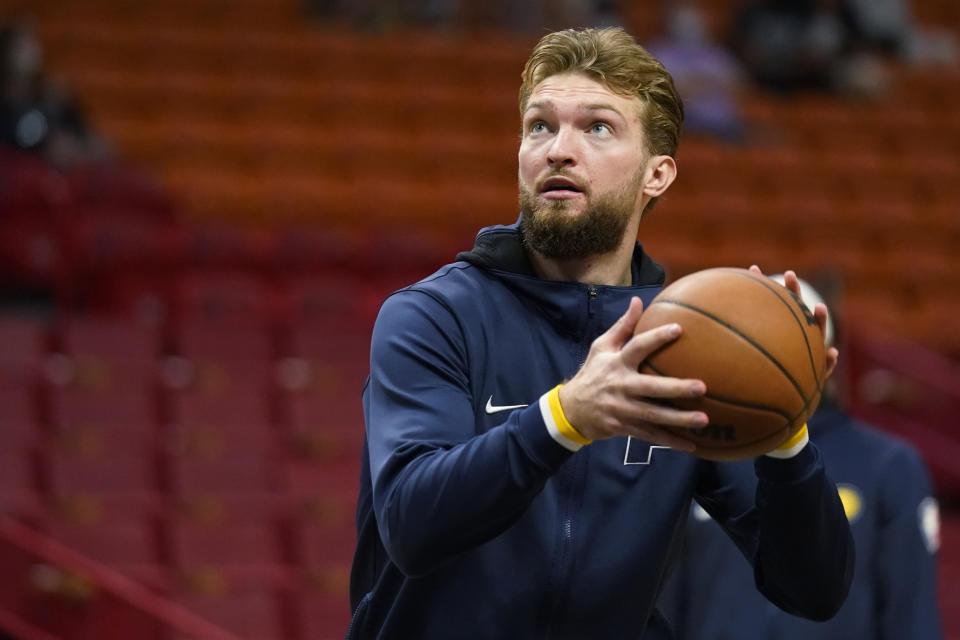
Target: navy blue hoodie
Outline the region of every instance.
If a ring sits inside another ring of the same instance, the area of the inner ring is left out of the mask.
[[[517,225],[482,229],[473,250],[426,279],[391,295],[381,308],[372,336],[370,376],[363,395],[366,435],[357,511],[358,543],[351,577],[352,639],[452,639],[671,638],[670,630],[653,606],[679,547],[691,498],[695,497],[724,525],[753,562],[760,587],[784,608],[812,618],[829,618],[842,603],[850,583],[853,552],[849,528],[835,487],[826,475],[817,447],[809,445],[787,461],[764,457],[755,462],[759,485],[724,475],[724,466],[631,438],[615,438],[580,447],[550,429],[541,398],[580,368],[592,343],[624,313],[634,295],[648,303],[663,287],[664,272],[637,244],[633,262],[633,286],[620,287],[542,280],[530,269]]]

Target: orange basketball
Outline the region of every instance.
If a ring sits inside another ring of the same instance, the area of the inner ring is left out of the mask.
[[[711,460],[737,460],[759,456],[786,442],[806,421],[819,403],[826,366],[824,339],[812,312],[789,290],[770,279],[739,268],[713,268],[682,277],[664,289],[645,310],[635,329],[636,334],[673,321],[684,327],[680,337],[649,356],[640,368],[641,373],[703,380],[708,390],[703,398],[671,400],[671,405],[688,410],[702,410],[709,416],[710,424],[700,429],[669,428],[671,432],[697,444],[694,455]]]

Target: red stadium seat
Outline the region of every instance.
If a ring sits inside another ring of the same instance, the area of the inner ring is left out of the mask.
[[[299,638],[339,638],[344,637],[349,626],[351,617],[349,598],[347,588],[350,573],[344,573],[345,567],[340,567],[321,577],[317,577],[299,590],[295,600],[297,614],[296,618],[299,624]]]
[[[308,276],[291,277],[285,280],[283,287],[288,303],[288,316],[290,324],[294,327],[329,327],[341,325],[347,331],[357,325],[367,326],[372,324],[376,309],[371,303],[371,284],[367,278],[345,270],[318,272]]]
[[[344,633],[350,621],[349,581],[353,550],[356,544],[354,523],[350,517],[342,518],[338,516],[335,521],[325,522],[302,520],[294,527],[297,555],[297,565],[300,570],[302,583],[296,603],[298,607],[297,616],[302,638],[338,637]]]
[[[274,490],[278,483],[276,462],[267,455],[248,455],[235,455],[220,457],[206,457],[182,455],[173,455],[168,459],[169,487],[174,495],[186,496],[199,494],[228,495],[234,494],[265,495]]]
[[[122,572],[132,578],[161,591],[169,589],[169,577],[164,566],[164,555],[161,544],[161,532],[158,526],[157,514],[146,510],[140,511],[102,497],[86,495],[60,501],[55,507],[47,510],[40,526],[43,531],[60,542],[96,561]]]
[[[52,221],[59,217],[73,205],[74,196],[68,182],[63,175],[35,154],[13,150],[5,145],[0,151],[0,207],[8,218],[18,217],[39,218]]]
[[[947,638],[953,638],[949,630],[960,630],[960,512],[954,507],[943,510],[942,515],[941,543],[938,561],[938,593],[940,601],[940,610],[943,617],[944,628],[947,632]]]
[[[41,424],[39,418],[38,402],[33,385],[19,381],[5,381],[0,376],[0,423],[3,431],[3,447],[11,452],[32,449],[38,442],[41,435]]]
[[[238,572],[253,575],[283,575],[285,571],[283,564],[283,547],[278,526],[270,520],[208,521],[174,518],[168,520],[166,525],[170,541],[170,554],[172,566],[183,572],[187,572],[209,568],[229,568]]]
[[[174,291],[172,283],[184,264],[183,232],[176,225],[151,219],[133,218],[114,219],[95,217],[89,217],[78,222],[69,237],[71,257],[71,290],[65,293],[65,302],[71,308],[123,311],[130,315],[145,312],[137,306],[152,304],[163,308],[153,316],[169,314]],[[158,321],[153,317],[147,316],[147,320]]]
[[[221,459],[233,456],[268,456],[273,449],[276,429],[267,365],[239,360],[228,362],[216,362],[206,361],[195,363],[184,359],[180,364],[189,369],[183,381],[186,388],[168,388],[165,392],[165,420],[168,442],[172,452],[195,458]]]
[[[245,229],[230,225],[194,226],[189,235],[186,248],[188,264],[196,268],[195,274],[200,276],[196,285],[198,289],[207,283],[205,275],[214,270],[221,272],[215,276],[221,280],[221,286],[228,286],[239,292],[249,286],[255,288],[259,285],[254,283],[246,284],[241,276],[245,273],[251,275],[260,273],[273,262],[276,249],[276,238],[274,234],[256,229]]]
[[[173,351],[180,356],[197,361],[222,361],[234,363],[243,362],[256,365],[272,359],[274,349],[272,333],[261,325],[252,326],[245,323],[253,316],[241,315],[238,324],[231,322],[228,316],[221,316],[219,320],[208,322],[201,318],[181,322],[174,328],[173,343]]]
[[[290,637],[292,624],[288,613],[291,594],[289,588],[282,584],[260,578],[253,579],[234,572],[219,570],[205,570],[184,578],[174,597],[175,601],[214,623],[243,638],[255,638],[259,640],[286,640]]]
[[[203,323],[223,327],[243,327],[256,328],[269,326],[277,312],[278,302],[276,292],[260,272],[237,269],[221,270],[204,269],[188,271],[182,275],[176,301],[178,318],[184,324],[183,331],[192,331],[191,323]]]
[[[90,354],[73,358],[58,354],[48,359],[48,379],[43,395],[51,436],[60,450],[78,455],[101,456],[107,455],[134,456],[151,456],[158,441],[159,415],[156,380],[156,369],[154,360],[117,360]]]
[[[61,351],[75,359],[91,358],[99,360],[114,360],[153,363],[161,352],[162,342],[160,332],[156,326],[136,322],[133,318],[116,315],[110,315],[105,317],[85,315],[67,317],[58,324],[55,329],[56,340]]]
[[[42,509],[42,496],[38,487],[39,476],[36,457],[33,453],[25,450],[9,449],[0,452],[0,512],[14,514],[18,516],[30,518],[35,517]]]
[[[281,639],[286,631],[280,628],[287,615],[279,609],[278,598],[290,584],[281,517],[275,516],[283,511],[262,501],[253,509],[248,508],[254,503],[241,499],[233,502],[203,501],[185,502],[177,513],[171,513],[166,519],[166,529],[168,533],[170,566],[177,577],[176,600],[212,620],[246,637]]]
[[[112,212],[116,218],[134,218],[170,221],[174,214],[174,205],[169,194],[149,174],[135,169],[126,163],[99,163],[76,166],[66,175],[70,189],[78,205],[88,212],[104,217]]]
[[[322,277],[331,272],[343,275],[349,265],[356,263],[362,253],[364,235],[358,232],[341,229],[319,228],[313,225],[306,225],[302,227],[290,227],[279,232],[275,263],[279,271],[284,275],[288,274],[295,279],[306,278],[315,273]]]
[[[141,454],[108,455],[99,451],[67,452],[54,449],[43,452],[43,460],[46,470],[45,483],[53,499],[69,498],[86,495],[110,499],[115,504],[126,504],[135,509],[155,508],[160,497],[158,460],[154,456]]]
[[[27,316],[6,315],[0,317],[0,373],[13,374],[30,377],[38,373],[43,363],[49,344],[49,330],[44,320]]]

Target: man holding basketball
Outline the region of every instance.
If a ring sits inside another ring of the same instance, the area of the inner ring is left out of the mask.
[[[671,638],[670,630],[653,605],[677,551],[691,498],[696,497],[748,552],[761,590],[781,607],[812,619],[828,619],[842,604],[850,582],[853,553],[850,532],[838,495],[804,429],[782,449],[755,460],[758,489],[725,474],[723,466],[697,458],[692,445],[663,427],[703,428],[707,415],[667,407],[663,401],[705,394],[703,382],[644,375],[637,370],[646,357],[678,336],[683,328],[671,324],[632,336],[643,308],[663,287],[664,272],[636,243],[641,217],[675,179],[682,105],[667,71],[620,28],[550,33],[539,42],[524,70],[520,98],[523,131],[519,154],[520,221],[481,230],[474,248],[430,277],[387,298],[373,330],[370,377],[364,392],[366,437],[357,513],[358,543],[351,579],[351,638],[443,639],[556,638]],[[828,351],[827,370],[836,365],[837,351]],[[815,313],[822,325],[827,310],[821,306]]]

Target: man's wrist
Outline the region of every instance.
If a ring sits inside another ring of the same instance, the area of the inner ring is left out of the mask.
[[[807,444],[809,440],[808,428],[805,422],[802,427],[795,432],[787,441],[775,449],[765,454],[766,456],[779,459],[787,459],[795,457]]]
[[[543,419],[552,438],[566,448],[575,452],[585,445],[590,444],[592,440],[584,436],[567,420],[560,402],[559,392],[563,384],[555,387],[541,397],[539,404]]]

